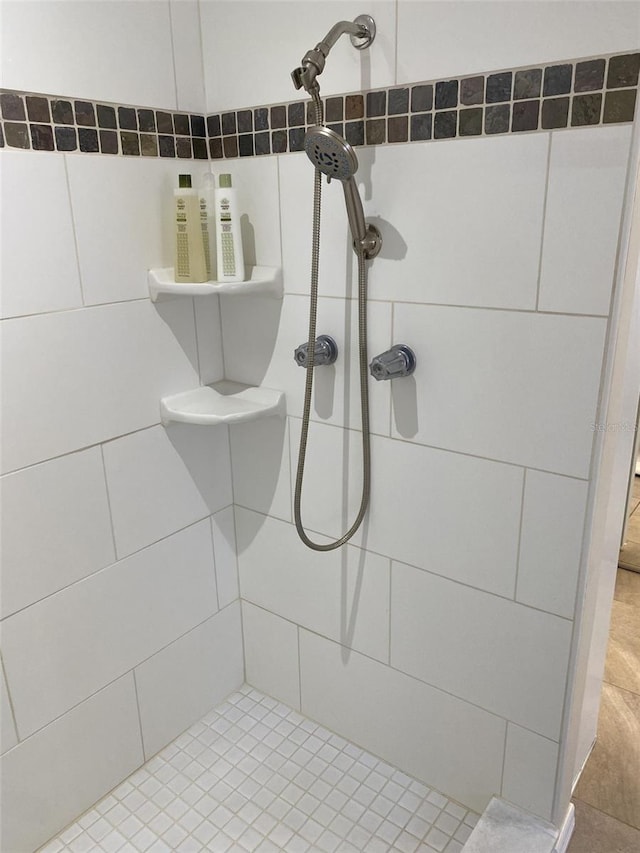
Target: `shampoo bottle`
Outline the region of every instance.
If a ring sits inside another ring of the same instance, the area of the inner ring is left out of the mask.
[[[215,201],[217,244],[217,275],[219,281],[245,281],[245,272],[242,242],[236,193],[231,184],[231,174],[221,174],[219,181],[219,187],[215,192]]]
[[[201,220],[200,204],[198,194],[191,186],[191,175],[182,173],[179,177],[179,188],[174,190],[175,206],[176,241],[175,262],[175,281],[185,283],[203,282],[207,281],[207,274]]]
[[[205,242],[205,256],[208,250],[207,265],[208,278],[211,282],[217,280],[217,247],[215,201],[215,176],[209,172],[204,172],[200,195],[201,215],[205,216],[202,222],[203,232],[203,238]]]

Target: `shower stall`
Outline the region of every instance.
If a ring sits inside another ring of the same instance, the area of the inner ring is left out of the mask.
[[[394,850],[460,853],[492,798],[524,811],[557,853],[567,849],[572,787],[593,743],[621,521],[608,508],[622,505],[633,435],[612,438],[599,424],[628,418],[638,333],[633,307],[639,247],[630,227],[637,170],[638,9],[628,3],[522,2],[516,19],[506,4],[377,0],[368,7],[332,0],[152,0],[3,2],[0,167],[2,171],[2,558],[1,651],[2,774],[0,847],[4,853],[76,851]],[[185,172],[200,186],[204,172],[230,173],[240,199],[247,282],[177,285],[172,276],[172,189]]]

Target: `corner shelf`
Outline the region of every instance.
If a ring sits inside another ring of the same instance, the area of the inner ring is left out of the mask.
[[[210,425],[244,423],[271,416],[285,417],[286,411],[285,396],[284,392],[260,387],[250,386],[225,380],[211,385],[205,386],[160,399],[161,422],[165,425],[174,422],[201,425]]]
[[[257,266],[246,267],[248,278],[245,282],[224,282],[212,281],[201,283],[181,283],[175,281],[173,268],[152,269],[148,270],[148,285],[151,301],[156,302],[183,296],[206,295],[210,294],[259,295],[282,299],[283,292],[281,268],[277,267]]]

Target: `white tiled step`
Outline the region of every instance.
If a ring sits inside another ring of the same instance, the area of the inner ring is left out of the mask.
[[[108,853],[197,853],[201,851],[269,851],[343,853],[398,851],[406,853],[460,853],[479,816],[250,686],[245,686],[170,744],[42,849],[42,853],[93,851]]]

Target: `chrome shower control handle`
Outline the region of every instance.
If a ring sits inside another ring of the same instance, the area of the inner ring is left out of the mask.
[[[314,349],[314,356],[313,361],[314,367],[318,366],[331,365],[336,361],[338,354],[338,348],[334,339],[328,335],[321,335],[316,338]],[[294,353],[294,359],[299,366],[306,368],[308,363],[308,341],[297,347]]]
[[[406,345],[401,344],[394,346],[389,350],[378,355],[373,358],[370,364],[370,371],[372,376],[379,381],[405,377],[410,375],[414,372],[416,365],[416,358],[412,349]]]

